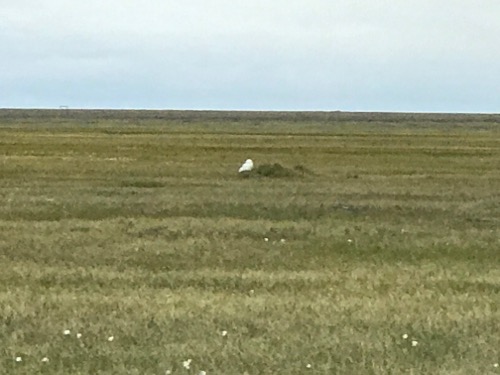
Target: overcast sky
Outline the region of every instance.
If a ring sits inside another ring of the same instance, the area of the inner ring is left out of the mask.
[[[367,111],[465,112],[500,112],[500,1],[496,0],[225,0],[0,0],[0,107],[87,108],[230,109],[271,110],[344,110]]]

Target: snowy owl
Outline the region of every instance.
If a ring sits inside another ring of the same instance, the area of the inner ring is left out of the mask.
[[[254,165],[252,160],[251,159],[247,159],[242,165],[239,169],[238,173],[246,172],[250,172],[253,168]]]

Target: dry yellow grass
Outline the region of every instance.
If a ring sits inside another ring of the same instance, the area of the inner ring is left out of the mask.
[[[498,331],[500,280],[500,130],[496,116],[317,113],[305,114],[73,111],[0,111],[0,120],[0,374],[165,374],[167,370],[175,374],[338,374],[498,374],[500,338]],[[284,179],[253,175],[243,180],[235,171],[248,156],[258,165],[278,163],[294,172]],[[192,359],[187,370],[182,362]]]

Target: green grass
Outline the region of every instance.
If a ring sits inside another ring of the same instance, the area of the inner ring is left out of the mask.
[[[499,374],[500,352],[500,172],[500,116],[491,115],[423,115],[411,114],[112,111],[44,111],[0,110],[0,370],[0,374],[166,374],[257,374]],[[252,157],[259,172],[242,179],[236,172],[244,160]],[[182,366],[186,359],[192,359],[189,371]]]

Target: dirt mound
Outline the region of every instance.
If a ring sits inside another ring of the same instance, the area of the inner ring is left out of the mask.
[[[279,178],[292,177],[298,174],[293,170],[285,167],[278,163],[272,164],[263,164],[258,166],[255,170],[255,174],[262,177],[275,178]]]

